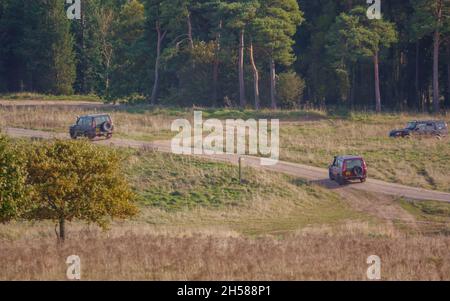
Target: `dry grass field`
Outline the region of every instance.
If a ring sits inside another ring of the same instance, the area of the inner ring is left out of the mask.
[[[388,137],[389,130],[405,127],[408,121],[415,120],[427,120],[436,118],[428,115],[388,114],[378,116],[374,115],[354,114],[345,119],[337,118],[328,118],[315,121],[284,125],[281,129],[281,160],[300,163],[326,168],[331,163],[333,156],[344,154],[363,155],[368,164],[370,176],[381,180],[430,189],[446,191],[450,191],[450,174],[448,168],[450,161],[450,137],[440,140],[432,138],[393,139]]]
[[[124,163],[124,173],[137,193],[140,215],[130,222],[113,221],[109,231],[104,232],[96,227],[75,222],[68,225],[68,240],[63,244],[57,244],[53,224],[49,222],[30,223],[18,222],[0,226],[0,280],[66,280],[66,258],[73,254],[80,256],[82,263],[82,278],[86,280],[366,280],[367,256],[378,255],[382,261],[382,279],[387,280],[450,280],[450,204],[434,202],[417,202],[343,188],[331,190],[289,176],[248,168],[244,168],[244,184],[239,183],[237,167],[223,163],[213,163],[200,159],[157,153],[147,150],[124,150],[128,155]],[[430,119],[425,115],[379,115],[351,114],[347,116],[334,116],[321,112],[261,112],[226,110],[205,110],[204,118],[281,118],[281,160],[326,167],[334,155],[344,153],[363,154],[368,162],[371,176],[393,182],[446,191],[450,191],[450,177],[446,168],[450,162],[450,138],[439,141],[432,139],[395,140],[387,138],[388,130],[402,126],[411,119]],[[142,107],[82,105],[20,106],[2,105],[0,109],[0,127],[16,127],[64,132],[77,115],[105,111],[113,115],[120,137],[143,140],[170,139],[170,124],[174,118],[193,118],[193,109],[149,109]]]
[[[367,257],[374,254],[380,256],[382,263],[381,275],[383,280],[450,280],[450,238],[446,236],[410,236],[392,229],[372,229],[364,224],[350,224],[335,228],[310,228],[281,237],[271,236],[251,237],[214,228],[199,230],[172,228],[156,228],[152,226],[137,225],[131,226],[117,225],[107,233],[88,228],[72,229],[70,240],[59,246],[51,235],[50,227],[34,227],[18,239],[10,240],[3,238],[0,245],[0,280],[64,280],[67,267],[65,263],[67,257],[74,254],[80,256],[82,279],[87,280],[366,280]]]
[[[82,262],[82,279],[87,280],[366,280],[367,257],[375,254],[382,258],[382,276],[384,280],[450,280],[450,205],[435,202],[417,203],[390,197],[342,190],[330,191],[294,178],[247,168],[244,173],[245,184],[239,184],[236,168],[230,165],[146,151],[130,151],[125,163],[127,176],[139,196],[140,215],[131,221],[113,223],[109,231],[103,232],[96,227],[74,222],[68,226],[68,240],[62,245],[57,243],[53,224],[49,222],[30,223],[20,222],[0,226],[0,280],[64,280],[67,266],[64,260],[71,255],[79,255]]]

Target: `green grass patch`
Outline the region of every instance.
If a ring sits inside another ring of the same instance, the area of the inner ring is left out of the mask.
[[[418,222],[418,226],[421,231],[432,234],[437,234],[450,235],[450,203],[433,201],[418,201],[406,200],[402,198],[397,201],[401,207],[411,214],[416,218]]]
[[[96,102],[102,102],[102,99],[98,96],[93,94],[83,95],[57,95],[43,94],[27,92],[22,93],[16,93],[0,94],[0,100],[15,100],[19,101],[24,100],[31,100],[52,101],[73,101]]]
[[[195,158],[149,152],[133,151],[126,163],[126,174],[140,198],[140,207],[150,210],[149,216],[145,217],[146,222],[153,224],[163,224],[183,226],[217,226],[229,228],[248,235],[271,234],[282,234],[297,230],[310,225],[333,225],[352,220],[366,220],[368,216],[354,211],[334,192],[292,177],[245,167],[243,175],[244,181],[241,185],[238,176],[238,168],[233,165],[207,161]]]

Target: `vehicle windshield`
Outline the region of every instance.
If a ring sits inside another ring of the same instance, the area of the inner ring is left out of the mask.
[[[363,164],[361,159],[349,159],[351,160],[346,160],[346,165],[348,170],[350,170],[356,167],[363,167]]]
[[[415,129],[416,125],[416,123],[414,122],[409,122],[407,125],[406,129]]]

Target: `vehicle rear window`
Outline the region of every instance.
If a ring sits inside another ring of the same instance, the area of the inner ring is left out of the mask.
[[[446,126],[444,122],[438,122],[436,125],[438,130],[446,129],[445,128]]]
[[[352,169],[356,167],[362,167],[363,165],[362,160],[360,159],[348,159],[350,160],[346,160],[347,169]]]
[[[109,121],[109,118],[106,116],[98,116],[100,117],[96,117],[96,124],[99,125],[104,123],[105,122]]]

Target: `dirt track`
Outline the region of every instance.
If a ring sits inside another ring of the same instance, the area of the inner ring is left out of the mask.
[[[261,166],[260,162],[260,158],[249,156],[243,156],[245,165],[257,168],[263,168],[270,171],[278,172],[302,178],[324,186],[330,189],[365,191],[378,194],[378,193],[418,200],[432,200],[450,202],[450,193],[429,190],[390,183],[378,180],[370,179],[365,184],[357,184],[341,187],[334,182],[328,180],[328,173],[326,169],[308,166],[300,164],[279,161],[275,166]],[[171,152],[170,142],[166,141],[147,142],[115,138],[110,140],[98,140],[93,143],[104,145],[108,145],[122,147],[143,148],[163,152]],[[68,134],[56,133],[32,130],[13,128],[7,128],[3,130],[10,136],[20,138],[49,139],[54,138],[69,139]],[[234,164],[238,164],[238,155],[194,155],[204,158],[216,161],[228,162]]]

